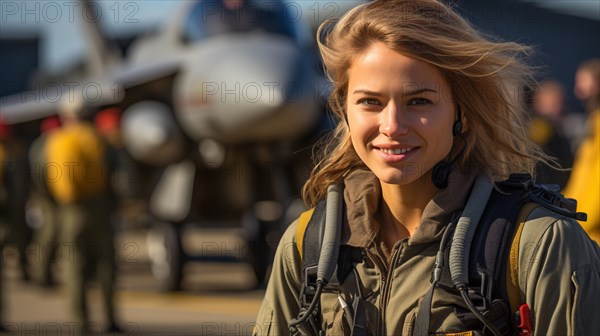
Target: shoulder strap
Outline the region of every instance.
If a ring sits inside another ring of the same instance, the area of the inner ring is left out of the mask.
[[[489,309],[489,305],[495,298],[506,298],[506,286],[500,285],[506,283],[504,270],[509,253],[510,243],[515,233],[517,218],[522,206],[525,202],[527,193],[533,183],[531,176],[524,174],[512,174],[508,180],[496,183],[482,217],[477,227],[471,246],[469,265],[469,287],[477,289],[479,300],[474,298],[475,302],[483,312]]]
[[[300,312],[296,322],[290,322],[289,326],[291,335],[320,335],[320,320],[319,305],[309,312],[311,303],[317,292],[317,285],[316,281],[321,242],[320,235],[321,227],[324,228],[325,216],[325,202],[320,202],[316,207],[302,213],[299,217],[295,234],[295,244],[300,256],[302,265],[302,269],[301,277],[302,281],[301,290],[299,297],[300,301]]]
[[[326,210],[326,201],[321,201],[316,206],[316,207],[303,213],[300,217],[296,232],[296,244],[302,260],[303,268],[308,265],[311,266],[318,264],[324,229]]]
[[[318,203],[316,207],[301,214],[298,220],[295,236],[295,243],[301,259],[302,265],[302,283],[300,297],[300,308],[306,310],[315,296],[317,285],[317,272],[321,255],[321,248],[323,244],[326,216],[327,211],[326,207],[327,203],[324,201]],[[362,261],[362,253],[356,248],[344,245],[339,247],[339,253],[336,261],[336,270],[329,282],[329,286],[336,286],[343,282],[352,271],[354,263]],[[313,312],[313,317],[303,325],[298,325],[298,329],[311,330],[313,334],[317,334],[320,327],[320,305]],[[343,212],[345,207],[341,204]]]

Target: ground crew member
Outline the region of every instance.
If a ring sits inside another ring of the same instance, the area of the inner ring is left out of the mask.
[[[553,183],[558,185],[561,189],[565,187],[569,174],[568,168],[572,167],[573,159],[573,154],[571,150],[570,143],[561,126],[563,122],[565,112],[564,107],[564,91],[562,85],[558,82],[550,80],[540,82],[533,96],[532,109],[533,114],[529,123],[529,136],[531,140],[542,148],[544,152],[556,158],[559,167],[551,167],[539,162],[536,168],[536,183],[543,184]]]
[[[4,302],[3,291],[3,283],[1,274],[3,269],[4,249],[8,232],[8,225],[7,223],[8,219],[6,215],[8,212],[8,192],[6,188],[5,177],[6,177],[5,168],[9,160],[7,155],[8,155],[5,143],[5,139],[10,135],[10,129],[0,118],[0,253],[2,256],[0,259],[0,331],[4,331],[3,320],[3,308]]]
[[[600,242],[600,59],[593,59],[582,63],[576,73],[575,85],[575,95],[585,103],[588,115],[587,124],[588,131],[576,154],[571,176],[564,191],[566,196],[577,199],[579,209],[587,213],[589,218],[581,224],[595,242]]]
[[[89,322],[86,294],[86,288],[95,275],[101,287],[104,313],[109,324],[107,331],[119,331],[116,321],[114,299],[115,269],[114,232],[110,222],[111,206],[107,195],[109,174],[105,160],[105,146],[92,124],[81,119],[82,107],[77,102],[64,104],[60,115],[63,126],[48,136],[45,152],[47,160],[61,168],[62,174],[60,178],[48,179],[48,187],[51,194],[58,203],[61,231],[61,257],[71,302],[71,308],[79,328],[85,330]]]
[[[32,230],[27,224],[26,219],[26,203],[29,196],[29,178],[26,173],[29,169],[25,144],[16,134],[14,127],[5,125],[6,130],[1,140],[4,148],[4,160],[1,168],[3,177],[5,204],[4,240],[5,244],[9,244],[16,248],[17,256],[22,279],[26,281],[30,280],[29,265],[27,257],[27,246],[30,241]]]

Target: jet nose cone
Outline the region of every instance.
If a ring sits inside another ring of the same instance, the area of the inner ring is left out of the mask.
[[[266,34],[241,34],[211,39],[200,44],[194,57],[190,57],[190,69],[177,85],[176,99],[176,112],[186,133],[194,139],[212,138],[220,141],[235,142],[286,139],[302,133],[312,124],[317,113],[309,83],[313,73],[303,60],[303,52],[290,40]]]

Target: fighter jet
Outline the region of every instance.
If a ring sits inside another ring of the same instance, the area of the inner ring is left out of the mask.
[[[144,173],[138,181],[126,181],[140,184],[152,223],[147,237],[153,273],[164,289],[180,288],[185,262],[199,259],[185,251],[181,236],[189,225],[239,228],[248,245],[239,258],[251,263],[259,284],[266,279],[275,241],[268,244],[267,238],[282,232],[289,219],[299,188],[310,164],[310,149],[299,159],[293,155],[300,148],[308,148],[307,137],[323,129],[323,110],[327,87],[319,69],[310,27],[289,12],[293,8],[281,1],[241,0],[205,0],[201,1],[184,1],[157,34],[140,39],[133,44],[124,59],[111,45],[94,22],[82,19],[88,42],[87,78],[63,83],[61,99],[45,100],[32,95],[5,97],[0,107],[1,118],[7,123],[24,123],[57,113],[61,106],[79,101],[92,113],[112,106],[123,110],[121,126],[126,149]],[[89,11],[92,1],[80,0],[80,9]]]

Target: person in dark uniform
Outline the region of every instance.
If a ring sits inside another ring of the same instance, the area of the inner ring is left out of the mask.
[[[9,127],[0,120],[0,253],[3,253],[7,235],[8,235],[7,215],[8,209],[8,194],[5,181],[5,167],[9,160],[7,151],[6,140],[10,133]],[[0,331],[4,331],[5,329],[3,325],[3,286],[2,277],[3,261],[4,257],[0,258]]]
[[[557,162],[563,169],[570,168],[573,162],[573,154],[571,150],[570,143],[561,126],[563,118],[565,114],[564,97],[564,89],[560,83],[550,80],[540,82],[536,91],[533,96],[532,105],[532,110],[533,114],[529,126],[529,135],[532,141],[538,145],[548,154],[556,158]],[[537,173],[536,178],[536,183],[553,183],[559,185],[560,189],[564,188],[569,177],[569,171],[565,170],[560,170],[538,162],[536,169]]]
[[[105,145],[91,123],[81,120],[82,107],[76,102],[63,106],[61,117],[63,126],[48,137],[45,150],[46,159],[62,168],[62,178],[48,181],[48,188],[58,204],[61,229],[61,249],[70,249],[61,253],[66,280],[71,301],[71,308],[79,328],[83,330],[89,326],[88,310],[86,296],[86,288],[93,278],[97,278],[101,288],[104,313],[109,324],[106,332],[121,332],[116,321],[114,298],[115,270],[114,231],[110,222],[111,204],[108,194],[108,178],[109,174],[105,160]]]
[[[46,160],[44,150],[47,138],[50,134],[61,126],[60,120],[56,115],[45,119],[41,122],[40,129],[40,136],[34,140],[29,149],[29,161],[33,172],[36,173],[32,175],[32,189],[30,199],[32,211],[35,215],[31,216],[35,230],[33,240],[34,248],[39,251],[39,257],[33,265],[32,274],[36,282],[44,286],[50,286],[56,282],[52,276],[51,268],[58,250],[58,232],[59,226],[56,218],[57,206],[56,202],[47,189],[46,174],[56,174],[58,170],[52,169],[52,164]]]
[[[25,173],[29,170],[26,147],[25,143],[18,138],[13,127],[5,124],[0,120],[1,128],[0,142],[3,149],[1,170],[2,186],[2,191],[0,196],[2,205],[2,217],[0,227],[0,238],[3,242],[3,246],[7,247],[9,244],[16,249],[21,278],[26,281],[30,280],[29,267],[27,257],[27,246],[31,237],[31,228],[27,225],[25,208],[29,194],[29,179]]]

